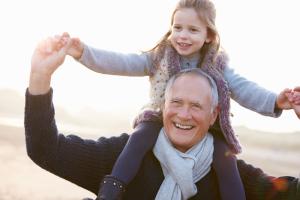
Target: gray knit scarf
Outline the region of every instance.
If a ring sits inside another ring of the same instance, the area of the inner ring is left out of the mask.
[[[157,194],[155,200],[185,200],[193,196],[197,193],[197,188],[195,184],[197,182],[207,174],[208,174],[211,168],[211,164],[213,159],[213,153],[214,149],[213,142],[213,138],[211,134],[207,133],[205,137],[201,141],[186,152],[182,153],[174,148],[168,138],[163,127],[159,134],[158,138],[154,147],[153,152],[156,157],[159,161],[162,168],[163,172],[165,178],[161,185]]]

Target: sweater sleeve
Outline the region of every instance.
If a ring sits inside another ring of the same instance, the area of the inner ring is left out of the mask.
[[[84,46],[83,53],[81,57],[78,61],[85,66],[90,69],[96,72],[100,73],[113,75],[132,76],[148,76],[151,66],[152,68],[152,63],[149,54],[145,53],[139,54],[125,54],[114,52],[98,49],[85,45]]]
[[[233,68],[225,67],[224,72],[224,76],[228,84],[231,94],[231,98],[244,107],[259,113],[263,115],[274,117],[279,117],[283,110],[275,108],[275,104],[277,96],[275,93],[265,89],[261,87],[257,84],[248,80],[245,78],[234,72]]]
[[[269,176],[262,171],[261,169],[253,167],[252,165],[247,164],[242,160],[238,160],[237,163],[238,167],[244,186],[246,194],[246,198],[252,200],[263,200],[267,199],[278,200],[300,200],[300,183],[299,179],[294,177],[288,176],[277,177]]]
[[[126,142],[128,138],[128,134],[123,134],[119,137],[106,138],[102,137],[96,141],[88,139],[83,139],[75,135],[67,135],[59,134],[56,125],[54,115],[54,109],[52,101],[52,88],[50,92],[44,95],[31,95],[27,89],[26,94],[25,117],[25,133],[27,153],[30,158],[39,166],[52,173],[92,192],[97,194],[99,188],[99,184],[103,176],[110,173],[114,163]]]

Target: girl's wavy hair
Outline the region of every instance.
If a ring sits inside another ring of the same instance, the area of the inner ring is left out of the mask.
[[[215,53],[217,54],[219,50],[220,46],[220,38],[215,24],[216,14],[216,10],[214,4],[209,0],[179,0],[171,16],[171,22],[170,27],[168,31],[154,47],[148,51],[154,53],[154,57],[158,58],[155,60],[160,60],[166,47],[170,45],[170,43],[169,38],[171,34],[171,30],[174,20],[174,16],[177,11],[184,8],[190,8],[194,9],[197,13],[200,19],[206,24],[207,28],[208,37],[210,38],[211,42],[207,43],[204,44],[199,53],[200,53],[202,58],[204,58],[209,49],[213,48]],[[215,54],[214,57],[216,56]],[[201,67],[201,62],[200,65]]]

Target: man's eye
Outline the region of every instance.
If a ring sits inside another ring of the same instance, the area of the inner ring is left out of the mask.
[[[171,103],[175,105],[181,104],[180,103],[180,101],[178,100],[171,100]]]
[[[191,106],[195,109],[201,109],[201,106],[198,104],[194,104]]]

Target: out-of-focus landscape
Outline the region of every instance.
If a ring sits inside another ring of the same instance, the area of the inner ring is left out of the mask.
[[[24,106],[24,98],[12,90],[0,90],[0,123],[0,178],[0,200],[20,200],[24,199],[39,200],[56,200],[81,199],[85,197],[90,197],[95,198],[93,194],[77,186],[51,174],[37,166],[27,157],[25,143],[24,131],[22,123]],[[243,127],[234,127],[244,147],[243,153],[239,156],[248,162],[263,169],[266,173],[277,176],[288,175],[299,176],[300,170],[300,132],[288,133],[272,133],[253,130]],[[75,133],[85,138],[98,138],[98,136],[106,136],[117,135],[122,132],[131,130],[130,125],[127,120],[113,116],[105,117],[99,113],[89,110],[79,116],[72,116],[62,109],[57,106],[56,113],[56,117],[59,124],[59,129],[66,134]],[[99,121],[107,126],[100,128]]]
[[[73,37],[78,37],[86,44],[97,48],[124,53],[138,53],[151,49],[168,30],[170,23],[170,17],[177,0],[153,0],[101,1],[97,0],[83,1],[71,1],[49,0],[40,1],[32,0],[11,0],[9,1],[0,1],[0,22],[1,26],[0,49],[1,60],[0,71],[0,200],[60,200],[81,199],[88,196],[93,198],[94,195],[45,171],[33,163],[26,155],[23,124],[24,97],[23,92],[28,84],[31,55],[39,40],[67,31]],[[285,0],[284,5],[281,1],[267,0],[214,0],[217,12],[216,24],[221,37],[221,45],[226,51],[231,59],[229,65],[237,73],[263,87],[278,93],[287,87],[292,88],[299,85],[299,61],[300,31],[299,20],[300,16],[298,0]],[[128,77],[100,75],[82,66],[72,58],[66,58],[64,65],[56,73],[52,80],[58,125],[60,131],[68,134],[75,133],[85,138],[97,138],[101,136],[118,135],[122,132],[130,132],[132,120],[141,106],[148,101],[148,77]],[[278,119],[263,117],[240,106],[233,102],[232,107],[234,128],[244,147],[240,157],[274,175],[287,175],[300,176],[300,130],[299,121],[291,111],[286,112]]]

